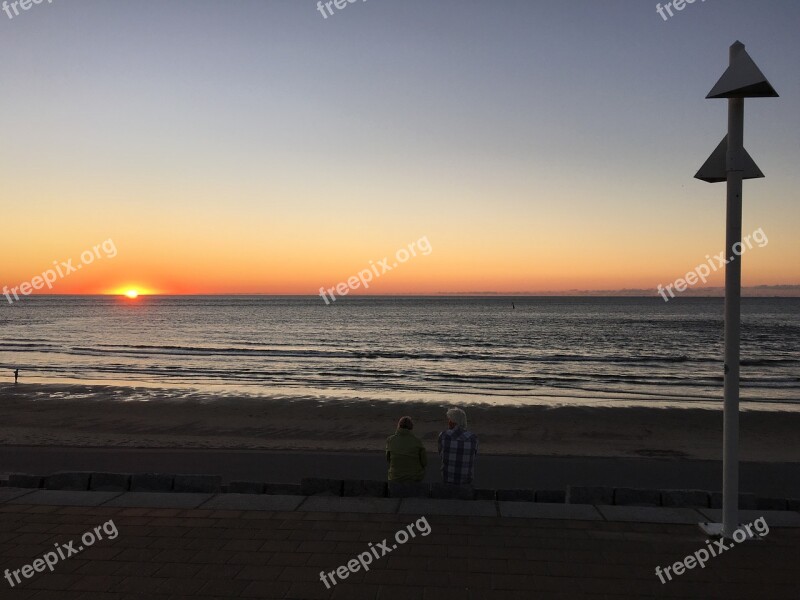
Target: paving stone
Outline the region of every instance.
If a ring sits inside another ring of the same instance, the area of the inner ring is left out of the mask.
[[[266,483],[264,487],[264,494],[283,495],[291,495],[302,496],[301,484],[270,483]]]
[[[69,589],[72,590],[86,592],[104,592],[109,591],[115,587],[119,587],[124,578],[107,575],[84,575]]]
[[[144,473],[132,474],[130,489],[131,492],[171,492],[173,488],[174,474]]]
[[[296,509],[302,512],[324,512],[347,513],[386,513],[391,514],[396,513],[400,504],[400,499],[355,497],[345,498],[318,496],[309,497]]]
[[[654,490],[627,488],[615,488],[614,493],[614,500],[612,504],[626,506],[660,506],[661,502],[661,490]]]
[[[759,510],[788,510],[788,501],[784,498],[771,498],[757,497],[756,502],[756,508]]]
[[[386,481],[363,480],[343,480],[342,495],[346,497],[364,497],[385,498],[387,495],[387,490],[388,486]]]
[[[264,491],[264,482],[236,481],[232,481],[227,486],[226,493],[243,494],[262,494]]]
[[[575,504],[598,504],[609,505],[613,504],[613,498],[614,488],[601,486],[568,486],[566,493],[566,503]]]
[[[693,508],[671,507],[625,506],[613,506],[599,505],[595,506],[608,521],[629,522],[682,524],[697,524],[706,520],[706,517]]]
[[[342,496],[343,481],[341,480],[318,478],[303,478],[301,481],[301,493],[305,496],[314,496],[318,495],[329,496]]]
[[[212,494],[160,492],[129,492],[120,495],[104,505],[110,507],[131,507],[154,508],[183,508],[188,509],[197,508],[211,498]]]
[[[492,489],[474,489],[474,500],[487,500],[492,501],[496,500],[496,490]]]
[[[745,493],[739,495],[739,508],[743,510],[753,510],[757,509],[757,498],[755,494],[749,493]]]
[[[552,503],[566,503],[566,494],[565,490],[535,490],[535,502]]]
[[[215,581],[210,581],[202,588],[197,592],[197,596],[215,596],[229,598],[238,598],[243,591],[250,585],[250,582],[234,580],[219,580]]]
[[[0,504],[20,497],[24,495],[32,493],[35,490],[31,488],[24,488],[4,487],[0,489]]]
[[[204,509],[235,510],[278,511],[295,511],[305,498],[301,496],[274,495],[256,494],[243,494],[229,493],[216,495],[211,498],[200,507]]]
[[[457,485],[441,483],[431,483],[430,498],[443,499],[474,500],[475,498],[474,488],[470,485]]]
[[[17,473],[13,473],[9,475],[7,486],[17,488],[41,488],[44,484],[44,477],[37,475],[21,474]]]
[[[21,504],[38,505],[61,506],[81,506],[88,507],[99,506],[120,495],[118,492],[101,492],[79,491],[55,490],[35,490],[30,493],[10,500],[6,504]]]
[[[409,498],[405,498],[400,501],[398,514],[435,515],[472,516],[495,517],[497,513],[496,502],[476,500],[460,500]]]
[[[197,578],[171,578],[159,580],[155,580],[151,578],[128,578],[123,583],[124,589],[141,593],[135,598],[143,600],[153,598],[163,598],[178,599],[182,597],[197,598],[197,594],[200,589],[210,582],[202,578],[202,571]],[[160,594],[171,594],[168,596],[155,596],[150,586],[154,583],[158,583],[157,592]],[[220,598],[227,598],[223,596]]]
[[[215,475],[197,475],[191,474],[187,475],[177,474],[174,479],[173,488],[173,492],[184,493],[219,493],[221,490],[222,480],[221,476]]]
[[[663,490],[661,493],[661,502],[664,507],[708,507],[710,500],[710,492],[702,490]]]
[[[241,594],[241,598],[257,598],[262,599],[277,598],[285,598],[291,586],[289,582],[267,581],[251,581],[248,586]]]
[[[303,577],[302,582],[292,582],[289,590],[284,597],[288,599],[309,600],[324,600],[330,598],[330,593],[319,580],[319,574],[317,574],[315,583],[309,582],[310,577]],[[385,596],[379,596],[382,598]],[[412,600],[412,598],[407,599]]]
[[[130,489],[131,474],[111,473],[92,473],[89,486],[92,491],[115,491],[124,492]]]
[[[431,485],[426,483],[413,483],[409,482],[403,483],[393,482],[389,482],[388,487],[388,496],[394,498],[428,498],[430,495]]]
[[[499,502],[499,514],[504,517],[539,519],[555,519],[588,520],[599,521],[604,519],[601,513],[592,505],[579,504],[528,502]]]
[[[800,514],[792,511],[743,510],[738,511],[739,522],[742,524],[754,523],[757,519],[763,517],[769,527],[800,527]],[[700,513],[706,516],[709,522],[721,522],[722,516],[722,509],[705,508],[707,509],[697,509]]]
[[[496,492],[496,499],[499,501],[528,502],[534,502],[535,497],[534,491],[530,489],[524,489],[502,490],[498,489]]]
[[[48,490],[88,491],[91,472],[59,472],[46,477],[44,487]]]
[[[755,494],[749,493],[740,493],[739,496],[738,506],[740,510],[752,510],[757,509],[757,502]],[[717,509],[722,509],[722,492],[710,492],[710,508]]]

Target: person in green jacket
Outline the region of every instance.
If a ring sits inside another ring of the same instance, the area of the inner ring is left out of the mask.
[[[424,479],[427,462],[426,451],[420,439],[412,433],[413,425],[412,419],[407,416],[399,420],[396,433],[389,437],[386,444],[386,457],[389,464],[388,481],[397,483],[410,482],[420,482]]]

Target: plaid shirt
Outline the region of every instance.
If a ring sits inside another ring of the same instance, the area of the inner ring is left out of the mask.
[[[442,463],[441,467],[443,482],[458,485],[472,483],[475,457],[478,449],[478,438],[471,432],[455,427],[440,434],[438,440],[438,451],[441,457]]]

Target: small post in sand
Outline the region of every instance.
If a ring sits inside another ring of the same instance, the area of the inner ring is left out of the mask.
[[[737,41],[730,47],[729,66],[706,98],[728,99],[728,133],[694,177],[710,183],[727,181],[726,253],[724,325],[725,350],[724,355],[724,398],[722,523],[701,523],[701,527],[707,534],[731,538],[738,527],[738,468],[740,349],[742,191],[744,179],[763,178],[763,174],[743,147],[744,98],[753,97],[778,97],[777,93],[747,53],[743,44]]]

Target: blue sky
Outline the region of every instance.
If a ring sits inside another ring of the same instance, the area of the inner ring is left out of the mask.
[[[184,273],[188,288],[200,276],[187,263],[214,264],[210,274],[227,282],[220,290],[310,292],[323,272],[333,278],[425,234],[438,250],[430,265],[386,285],[395,292],[447,290],[648,287],[687,271],[723,243],[724,186],[703,184],[691,178],[726,132],[726,102],[703,99],[726,67],[729,44],[740,39],[783,97],[747,101],[745,145],[768,179],[745,184],[745,231],[761,227],[770,234],[770,245],[753,256],[746,284],[800,284],[800,217],[798,159],[800,152],[800,3],[792,0],[698,0],[664,23],[649,0],[533,1],[370,0],[353,4],[324,20],[312,0],[176,1],[55,0],[38,5],[10,20],[1,12],[0,178],[7,219],[15,224],[0,246],[19,260],[2,275],[21,278],[51,260],[86,248],[86,241],[114,237],[120,250],[119,267],[160,282]],[[278,263],[312,275],[291,277]],[[234,261],[237,277],[223,277]]]

